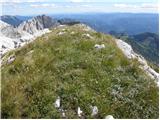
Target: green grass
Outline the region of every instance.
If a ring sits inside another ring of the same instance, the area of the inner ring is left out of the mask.
[[[1,70],[2,78],[1,82],[2,90],[2,102],[1,106],[2,110],[2,118],[62,118],[62,116],[53,104],[59,95],[61,99],[61,107],[66,110],[66,118],[78,118],[77,113],[77,107],[79,106],[83,110],[84,118],[103,118],[107,115],[111,114],[115,118],[158,118],[158,88],[155,82],[146,75],[143,71],[138,68],[138,64],[136,60],[130,61],[122,54],[121,50],[117,48],[116,44],[111,36],[91,31],[87,32],[83,30],[83,26],[75,25],[69,27],[65,27],[66,31],[65,35],[57,35],[63,29],[61,28],[54,29],[51,33],[38,38],[33,42],[19,49],[10,52],[6,54],[2,67],[2,72]],[[98,115],[92,117],[91,114],[90,105],[96,105],[99,110]],[[11,64],[7,64],[5,63],[8,56],[13,54],[16,56],[16,60]],[[95,44],[105,44],[106,48],[101,50],[96,50],[94,47]],[[89,33],[93,38],[89,38],[81,35],[85,33]],[[75,31],[74,35],[69,34],[73,31]]]

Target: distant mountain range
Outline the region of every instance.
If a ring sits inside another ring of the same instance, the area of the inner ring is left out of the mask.
[[[55,15],[51,15],[55,18],[69,18],[77,20],[88,25],[96,30],[100,32],[107,33],[113,30],[113,31],[120,32],[125,32],[130,35],[138,34],[141,33],[146,32],[159,33],[159,27],[158,29],[159,23],[159,18],[158,14],[154,14],[132,13],[100,13],[94,14],[89,13],[87,14],[67,14]]]
[[[6,15],[2,15],[4,16],[0,16],[0,19],[5,22],[15,27],[16,27],[24,21],[32,18],[31,16],[18,16]]]
[[[23,21],[15,16],[3,15],[5,16],[1,16],[0,19],[5,22],[14,26],[18,26],[19,24],[23,22]]]
[[[159,27],[158,29],[159,23],[159,18],[158,14],[154,14],[138,13],[98,13],[90,14],[92,13],[84,14],[66,14],[48,15],[51,16],[55,19],[59,20],[61,19],[62,21],[60,22],[68,21],[72,20],[73,21],[84,23],[95,29],[97,31],[105,33],[109,33],[111,31],[121,32],[126,33],[130,35],[140,34],[141,33],[148,32],[155,33],[159,34]],[[32,18],[34,16],[13,16],[5,15],[0,17],[2,21],[3,21],[14,26],[17,26],[24,21],[25,21]]]

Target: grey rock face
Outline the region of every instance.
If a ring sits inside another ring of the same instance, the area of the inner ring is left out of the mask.
[[[54,27],[60,24],[55,20],[54,21],[51,17],[44,15],[40,15],[42,16],[38,16],[31,19],[27,21],[26,21],[19,25],[18,29],[21,30],[25,31],[31,34],[33,34],[40,30],[42,30],[46,28],[49,28]]]
[[[33,40],[37,38],[35,37],[41,36],[43,34],[50,32],[50,30],[48,28],[54,27],[58,25],[57,21],[56,21],[49,17],[44,15],[40,16],[38,16],[26,21],[25,21],[22,23],[16,28],[11,25],[8,24],[0,20],[0,39],[2,44],[0,52],[0,57],[2,57],[4,53],[5,53],[10,50],[18,48],[28,43],[28,42]]]
[[[7,37],[12,38],[17,38],[21,37],[21,36],[17,29],[13,27],[13,26],[6,23],[2,21],[0,21],[0,33]]]
[[[6,27],[2,29],[1,28],[1,33],[5,36],[11,38],[20,38],[21,36],[17,29],[12,26],[8,26]]]

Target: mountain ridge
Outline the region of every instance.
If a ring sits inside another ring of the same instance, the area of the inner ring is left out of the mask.
[[[6,36],[2,38],[3,39],[7,39],[5,37],[9,37],[8,41],[11,41],[10,38],[14,38],[12,39],[18,38],[18,41],[16,41],[12,40],[12,48],[10,48],[10,49],[16,48],[26,44],[26,43],[32,39],[36,39],[36,37],[40,36],[46,33],[50,33],[49,28],[53,28],[60,25],[61,22],[59,23],[55,20],[50,17],[45,15],[42,15],[40,16],[33,17],[33,18],[23,22],[16,28],[12,27],[12,26],[6,23],[1,21],[1,25],[0,27],[2,36]],[[129,59],[134,58],[138,59],[139,63],[140,61],[142,65],[142,68],[145,72],[149,74],[150,77],[156,79],[157,81],[159,77],[157,73],[151,68],[148,65],[144,58],[143,58],[139,55],[134,53],[131,46],[124,42],[121,42],[123,41],[117,39],[116,42],[118,46]],[[3,43],[2,47],[1,56],[6,52],[7,52],[6,47]],[[61,25],[66,25],[64,24],[70,25],[69,23],[73,21],[69,19],[68,21],[68,18],[66,24],[65,22]],[[93,29],[85,25],[81,25],[84,26],[90,31],[94,31]],[[23,39],[25,39],[28,41],[25,43],[19,41],[23,41]],[[77,24],[77,22],[73,22],[73,26],[75,24]],[[27,35],[31,36],[27,38],[26,37]],[[64,34],[63,31],[62,33],[58,33],[60,34]],[[136,36],[140,36],[140,37],[142,36],[138,35]],[[86,36],[90,37],[89,35]],[[64,21],[64,19],[61,20]],[[139,37],[136,38],[139,39]],[[13,44],[14,42],[14,46]],[[143,67],[144,66],[146,67]]]
[[[120,32],[125,32],[130,35],[133,35],[138,34],[144,32],[148,32],[159,33],[159,29],[158,28],[159,24],[158,19],[158,14],[146,14],[140,13],[142,14],[136,13],[92,13],[94,14],[88,13],[85,14],[69,14],[51,15],[55,18],[59,18],[57,19],[64,18],[69,18],[77,20],[88,25],[93,28],[97,31],[99,32],[108,33],[113,30],[113,31]]]
[[[139,67],[140,63],[134,59],[128,59],[125,55],[122,50],[118,48],[115,40],[112,36],[98,33],[87,26],[82,24],[75,24],[77,25],[70,26],[64,25],[53,28],[50,33],[43,35],[32,42],[18,49],[9,52],[3,57],[2,74],[2,118],[78,118],[108,118],[109,115],[113,118],[158,118],[158,86],[155,80],[152,79]]]
[[[49,28],[54,27],[60,24],[55,20],[50,17],[45,15],[40,15],[42,16],[37,16],[29,20],[25,21],[18,26],[18,29],[26,31],[31,34],[35,34],[33,33],[39,30],[42,30],[46,28]]]

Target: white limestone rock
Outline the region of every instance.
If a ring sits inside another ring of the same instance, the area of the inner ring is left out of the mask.
[[[100,44],[95,44],[94,48],[95,47],[97,49],[104,49],[105,47],[105,45],[104,44],[98,45]]]
[[[71,35],[74,35],[76,33],[73,31],[72,30]]]
[[[139,61],[140,65],[139,67],[143,70],[144,70],[146,74],[148,74],[151,78],[156,80],[158,83],[159,77],[159,73],[158,73],[151,68],[147,63],[147,62],[142,56],[135,53],[132,48],[131,45],[130,45],[122,40],[118,39],[114,40],[116,41],[117,45],[122,51],[127,58],[132,59],[137,59]]]
[[[78,116],[81,117],[83,112],[80,108],[81,107],[78,107],[77,112]]]
[[[62,35],[66,33],[64,32],[59,32],[58,35]]]
[[[87,37],[91,39],[93,38],[90,34],[86,33],[81,35]]]
[[[60,97],[58,95],[58,98],[56,100],[54,104],[55,108],[60,108]]]
[[[108,115],[104,118],[107,119],[114,119],[114,117],[112,115]]]
[[[0,43],[1,48],[0,53],[0,57],[2,57],[5,53],[9,51],[20,47],[23,46],[28,43],[34,40],[38,37],[46,33],[52,32],[47,28],[45,28],[41,30],[42,29],[33,28],[36,26],[32,25],[34,26],[29,25],[29,26],[24,23],[29,24],[26,22],[22,23],[18,28],[14,28],[14,27],[0,20],[0,41],[1,45]],[[27,26],[29,27],[24,29],[23,29],[22,25],[23,26]],[[29,30],[31,29],[32,29],[32,34],[29,32],[27,31]],[[33,21],[36,22],[34,19]],[[32,20],[32,19],[30,20],[31,22]],[[27,30],[25,29],[29,29]]]
[[[16,57],[14,56],[10,56],[7,60],[7,64],[9,64],[13,63],[14,60],[15,62]]]
[[[94,116],[98,114],[98,107],[96,106],[91,106],[92,111],[91,116]]]
[[[66,116],[65,112],[67,111],[61,108],[58,109],[64,119]]]

